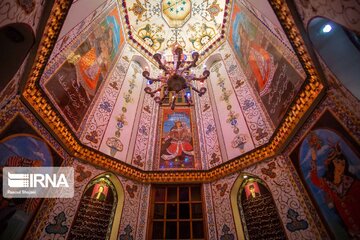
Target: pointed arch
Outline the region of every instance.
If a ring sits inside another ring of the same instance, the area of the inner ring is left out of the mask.
[[[220,53],[216,53],[216,54],[211,55],[207,60],[205,63],[205,66],[209,69],[211,68],[213,64],[217,62],[222,60],[221,54]]]
[[[284,227],[278,212],[273,198],[269,188],[264,181],[257,177],[246,173],[241,173],[235,182],[231,190],[231,194],[230,196],[236,230],[238,239],[287,239]],[[266,227],[266,224],[271,222],[271,224],[276,226],[272,228],[261,229],[261,232],[266,234],[261,236],[253,236],[254,232],[252,226],[254,226],[251,221],[250,216],[254,217],[258,216],[265,222],[262,224],[255,224],[258,226]],[[267,215],[260,216],[260,211],[254,211],[258,205],[267,211]],[[274,232],[268,231],[274,229]]]
[[[143,70],[148,69],[149,69],[149,65],[147,61],[146,62],[145,58],[139,55],[134,55],[132,59],[132,61],[136,62],[140,65]]]
[[[87,237],[94,239],[104,239],[115,240],[117,239],[121,216],[124,203],[124,190],[121,183],[115,174],[109,172],[105,172],[93,178],[87,185],[84,190],[71,228],[69,234],[68,239],[87,239]],[[83,227],[85,222],[87,227]],[[91,232],[92,229],[96,231]]]

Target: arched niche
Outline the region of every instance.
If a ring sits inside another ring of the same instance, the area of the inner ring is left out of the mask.
[[[360,39],[359,35],[332,21],[322,17],[315,17],[308,23],[308,33],[313,46],[324,62],[327,66],[342,84],[356,97],[360,99]]]
[[[258,178],[249,174],[243,173],[237,178],[232,188],[230,196],[236,230],[238,239],[287,239],[286,234],[275,203],[271,193],[265,182]]]
[[[0,63],[1,61],[0,74],[1,78],[0,85],[0,89],[4,89],[7,84],[14,76],[16,72],[17,72],[35,41],[35,37],[32,28],[28,25],[24,23],[11,23],[0,28]]]
[[[107,172],[99,175],[92,179],[85,188],[83,193],[71,228],[67,239],[106,239],[113,240],[117,239],[121,216],[124,203],[124,191],[122,185],[116,176],[113,173]]]
[[[211,68],[213,64],[217,62],[222,60],[221,54],[219,53],[217,53],[212,55],[206,60],[205,65],[209,70]]]
[[[132,59],[132,61],[133,61],[139,64],[143,70],[148,69],[149,69],[149,65],[147,61],[141,56],[137,55],[134,55]]]
[[[53,154],[47,143],[42,139],[36,136],[29,134],[14,134],[5,138],[0,141],[0,168],[7,167],[47,167],[54,166]],[[15,240],[22,239],[26,233],[27,229],[38,211],[43,199],[38,198],[4,198],[1,194],[0,199],[0,239],[11,239]],[[2,180],[3,178],[1,170],[0,177],[0,192],[2,192]]]

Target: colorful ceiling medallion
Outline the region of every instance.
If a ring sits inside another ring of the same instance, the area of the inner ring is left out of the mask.
[[[225,41],[225,34],[229,22],[232,0],[219,1],[215,0],[163,0],[158,2],[145,0],[121,0],[121,7],[123,20],[128,40],[131,45],[146,56],[151,61],[155,63],[152,57],[156,52],[164,53],[171,50],[175,45],[180,45],[185,53],[191,57],[190,54],[193,50],[199,51],[199,63],[203,60]]]
[[[189,0],[163,0],[162,3],[162,15],[165,20],[170,27],[173,28],[178,28],[183,26],[190,17],[191,15],[191,1]]]

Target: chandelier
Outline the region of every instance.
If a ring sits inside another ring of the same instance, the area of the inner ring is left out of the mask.
[[[198,89],[193,85],[192,81],[199,81],[203,83],[211,73],[207,70],[204,69],[203,76],[197,77],[190,71],[191,68],[196,67],[196,63],[199,57],[199,52],[192,52],[192,62],[186,62],[185,58],[181,59],[183,51],[181,47],[175,47],[175,50],[173,52],[173,62],[161,62],[162,56],[159,52],[152,56],[159,65],[159,69],[163,70],[163,74],[156,78],[151,78],[149,72],[145,70],[142,74],[148,81],[148,84],[152,84],[155,82],[160,82],[160,86],[156,89],[152,90],[149,86],[145,87],[144,91],[149,94],[153,97],[155,102],[161,105],[168,96],[172,96],[169,100],[170,105],[172,110],[174,110],[177,98],[182,98],[182,95],[188,105],[192,104],[191,96],[187,89],[197,92],[200,97],[208,90],[204,87]],[[163,90],[163,94],[160,98],[156,93],[160,93],[161,90]]]

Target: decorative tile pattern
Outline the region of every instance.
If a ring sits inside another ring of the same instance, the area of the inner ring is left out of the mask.
[[[136,61],[131,61],[129,66],[123,83],[119,92],[113,108],[114,108],[110,116],[99,150],[122,161],[131,162],[131,156],[128,155],[131,137],[134,133],[133,130],[136,125],[134,124],[137,108],[139,103],[140,95],[144,82],[145,82],[141,76],[142,68]]]
[[[140,200],[140,204],[139,208],[138,217],[136,216],[132,216],[137,218],[138,219],[137,224],[136,235],[136,239],[146,239],[147,234],[148,218],[149,214],[150,190],[151,186],[149,185],[141,185],[142,193],[141,191]]]
[[[150,135],[151,133],[151,129],[154,128],[154,124],[152,124],[152,116],[158,113],[154,111],[155,109],[155,101],[147,93],[144,97],[144,100],[139,122],[139,128],[136,134],[136,140],[134,152],[131,164],[141,169],[145,169],[145,163],[147,155],[147,152],[149,144],[154,135]]]
[[[123,83],[125,79],[126,73],[131,63],[122,57],[127,54],[129,50],[125,46],[124,50],[109,76],[102,91],[102,94],[100,98],[98,98],[94,105],[90,114],[88,120],[85,125],[86,126],[80,138],[83,144],[84,144],[95,149],[99,149],[103,135],[104,135],[109,122],[117,100],[121,90]]]
[[[210,80],[212,92],[216,104],[215,104],[220,123],[221,131],[228,159],[231,159],[244,153],[254,148],[254,144],[250,135],[248,126],[245,120],[244,115],[233,89],[223,61],[219,61],[210,66]]]
[[[244,73],[231,50],[230,46],[226,44],[223,51],[219,51],[222,53],[227,70],[228,75],[233,87],[238,100],[242,108],[243,113],[249,128],[250,133],[255,146],[256,147],[268,142],[274,130],[272,126],[271,120],[266,116],[266,111],[262,105],[261,100],[257,98],[248,81]]]
[[[215,211],[215,207],[213,203],[213,195],[211,187],[211,184],[203,184],[203,188],[204,196],[205,201],[204,204],[206,211],[205,210],[207,217],[206,215],[207,222],[206,220],[207,225],[206,227],[208,231],[208,239],[216,239],[217,237],[216,220]]]
[[[211,183],[211,185],[213,200],[214,211],[217,233],[216,239],[220,239],[223,234],[223,226],[226,225],[229,229],[230,232],[234,233],[236,232],[230,199],[230,195],[231,189],[227,188],[223,195],[221,189],[219,190],[217,186],[223,186],[226,184],[231,187],[237,177],[237,174],[233,174],[229,176],[215,182]]]
[[[222,156],[220,150],[218,135],[215,122],[213,109],[210,99],[208,91],[200,98],[195,95],[196,111],[197,111],[196,116],[198,122],[199,142],[200,149],[203,169],[208,169],[209,167],[213,167],[223,162]],[[206,81],[203,85],[208,89],[208,84]]]

